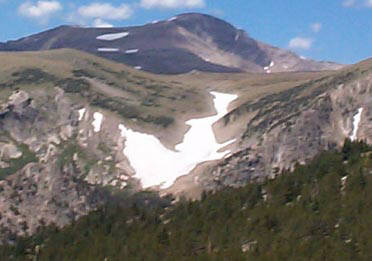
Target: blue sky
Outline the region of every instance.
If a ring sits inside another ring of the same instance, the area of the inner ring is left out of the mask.
[[[139,25],[155,20],[167,19],[179,13],[192,12],[198,12],[211,14],[223,19],[246,31],[255,39],[283,48],[291,49],[303,56],[319,60],[328,60],[343,63],[353,63],[372,56],[372,0],[264,0],[128,0],[124,1],[114,0],[91,1],[81,0],[77,1],[67,0],[0,0],[0,42],[18,38],[63,24],[76,24],[84,26],[120,26]]]

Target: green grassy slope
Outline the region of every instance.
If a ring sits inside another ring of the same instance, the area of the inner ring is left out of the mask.
[[[214,110],[212,106],[212,96],[207,92],[212,90],[239,94],[238,100],[234,102],[234,107],[244,104],[252,100],[295,87],[302,83],[334,73],[330,72],[267,74],[252,74],[246,73],[232,74],[195,73],[176,76],[156,75],[136,70],[127,66],[120,64],[79,51],[66,49],[36,52],[6,53],[0,53],[0,103],[6,102],[8,98],[14,90],[21,89],[33,94],[54,96],[54,87],[59,87],[65,90],[68,96],[79,104],[88,104],[115,114],[121,117],[127,126],[133,129],[158,136],[165,144],[171,147],[182,140],[183,134],[187,129],[185,122],[192,118],[204,117],[212,114]]]
[[[9,53],[0,53],[0,66],[2,70],[0,74],[0,102],[4,102],[13,90],[20,89],[31,90],[39,88],[49,89],[57,86],[63,89],[73,98],[116,113],[124,119],[138,119],[137,126],[152,128],[148,125],[164,127],[171,125],[178,116],[185,112],[190,112],[195,114],[209,110],[205,102],[207,94],[190,85],[172,82],[165,80],[161,77],[132,69],[132,68],[81,52],[72,50],[63,49],[43,52]]]

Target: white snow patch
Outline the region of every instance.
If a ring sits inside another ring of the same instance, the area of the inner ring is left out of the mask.
[[[121,184],[120,189],[124,189],[127,185],[127,183],[125,182],[121,182]]]
[[[98,48],[97,50],[101,52],[117,52],[120,50],[117,48]]]
[[[350,136],[350,138],[353,142],[354,141],[357,139],[357,133],[361,119],[362,111],[363,113],[363,108],[360,108],[359,107],[358,112],[355,116],[354,114],[353,121],[353,132]]]
[[[152,24],[156,24],[160,22],[158,20],[154,20],[153,22],[152,20]]]
[[[240,33],[237,33],[235,37],[235,41],[237,41],[240,37]]]
[[[305,60],[306,60],[308,59],[304,56],[300,56],[300,59]]]
[[[177,19],[177,17],[173,17],[167,20],[170,22],[173,21]]]
[[[340,190],[342,194],[344,191],[345,191],[347,179],[348,179],[348,176],[345,176],[341,178],[341,189]]]
[[[269,65],[269,66],[264,67],[264,69],[266,72],[267,73],[271,73],[270,67],[271,68],[275,65],[274,61],[271,61]]]
[[[134,68],[137,70],[141,70],[143,68],[140,66],[135,66]]]
[[[135,177],[141,180],[143,188],[146,188],[158,185],[162,188],[166,188],[172,185],[177,178],[190,172],[198,164],[205,161],[220,159],[231,151],[217,152],[221,149],[235,141],[236,140],[229,141],[223,144],[217,143],[212,127],[214,123],[226,114],[229,103],[238,97],[235,95],[212,92],[214,99],[214,103],[217,113],[215,116],[204,118],[190,120],[186,122],[191,127],[184,137],[184,141],[176,146],[176,151],[169,150],[163,146],[157,138],[151,135],[133,131],[120,124],[119,127],[122,136],[126,138],[125,145],[123,152],[128,158],[132,167],[135,169],[136,173]]]
[[[101,126],[103,118],[103,115],[101,113],[97,112],[96,111],[93,115],[94,121],[93,120],[92,124],[94,128],[94,132],[99,132],[101,130]]]
[[[136,49],[128,49],[130,50],[126,50],[125,53],[128,54],[133,54],[138,52],[140,50]]]
[[[96,37],[97,40],[111,41],[119,39],[125,37],[129,35],[129,32],[122,32],[120,33],[116,33],[100,35],[101,36]]]
[[[86,111],[86,110],[87,109],[83,108],[78,111],[79,113],[79,120],[80,122],[83,118]]]

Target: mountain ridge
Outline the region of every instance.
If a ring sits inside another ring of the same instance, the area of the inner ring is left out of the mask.
[[[297,162],[306,163],[320,151],[340,147],[345,138],[352,137],[371,143],[371,101],[370,97],[372,77],[372,61],[370,60],[336,71],[314,72],[288,72],[268,74],[238,73],[229,74],[199,73],[176,75],[154,75],[77,50],[60,49],[37,52],[0,53],[0,134],[0,207],[3,211],[0,216],[1,244],[15,237],[35,233],[40,226],[54,223],[57,227],[62,227],[106,204],[107,199],[101,189],[126,193],[142,191],[141,181],[124,151],[128,137],[124,137],[118,127],[121,123],[130,129],[154,136],[161,142],[168,141],[168,150],[183,138],[187,130],[186,120],[207,117],[215,113],[210,107],[214,98],[208,93],[212,91],[236,94],[240,97],[229,106],[229,112],[214,124],[214,134],[219,143],[234,140],[228,149],[233,153],[224,158],[198,165],[189,175],[180,177],[168,190],[159,190],[163,194],[171,193],[178,197],[184,195],[190,198],[199,198],[203,190],[215,191],[227,187],[239,187],[251,182],[276,177],[280,170],[293,168]],[[355,122],[355,115],[362,109],[359,122]]]
[[[198,13],[185,13],[163,21],[156,21],[140,26],[109,28],[88,28],[64,25],[43,32],[0,44],[0,51],[32,51],[65,48],[76,49],[129,65],[138,69],[161,74],[176,74],[185,73],[195,70],[210,72],[253,72],[266,73],[288,71],[311,71],[339,69],[343,66],[334,63],[309,60],[302,59],[293,52],[268,45],[251,38],[247,33],[220,19],[212,16]],[[105,40],[98,38],[110,34],[119,34],[125,32],[129,34],[113,40]]]

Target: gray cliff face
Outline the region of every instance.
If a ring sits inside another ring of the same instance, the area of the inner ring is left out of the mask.
[[[251,103],[245,104],[229,114],[224,119],[227,126],[240,119],[240,115],[251,112],[252,116],[248,122],[246,131],[241,137],[238,151],[214,166],[208,168],[207,173],[199,178],[199,182],[203,188],[213,189],[225,186],[240,186],[252,181],[261,180],[266,177],[273,178],[285,169],[292,169],[296,163],[303,164],[307,162],[323,150],[338,148],[343,145],[345,138],[351,138],[355,132],[357,140],[364,140],[371,145],[372,139],[372,72],[368,71],[360,71],[346,72],[330,77],[326,77],[278,94],[272,95]],[[361,118],[358,124],[355,118],[361,110]]]
[[[103,127],[101,133],[95,133],[91,124],[93,111],[87,106],[83,118],[79,121],[82,104],[74,104],[65,94],[62,90],[56,87],[54,91],[47,94],[40,92],[29,93],[25,91],[16,91],[9,98],[7,103],[3,104],[0,110],[0,202],[1,216],[0,214],[1,239],[34,233],[40,225],[54,224],[58,226],[63,226],[95,209],[105,202],[105,195],[100,191],[99,187],[109,185],[113,188],[123,189],[129,186],[136,187],[136,183],[131,181],[131,170],[122,152],[123,142],[120,138],[120,132],[110,131],[108,127]],[[108,117],[106,121],[108,125],[117,123],[117,119]]]

